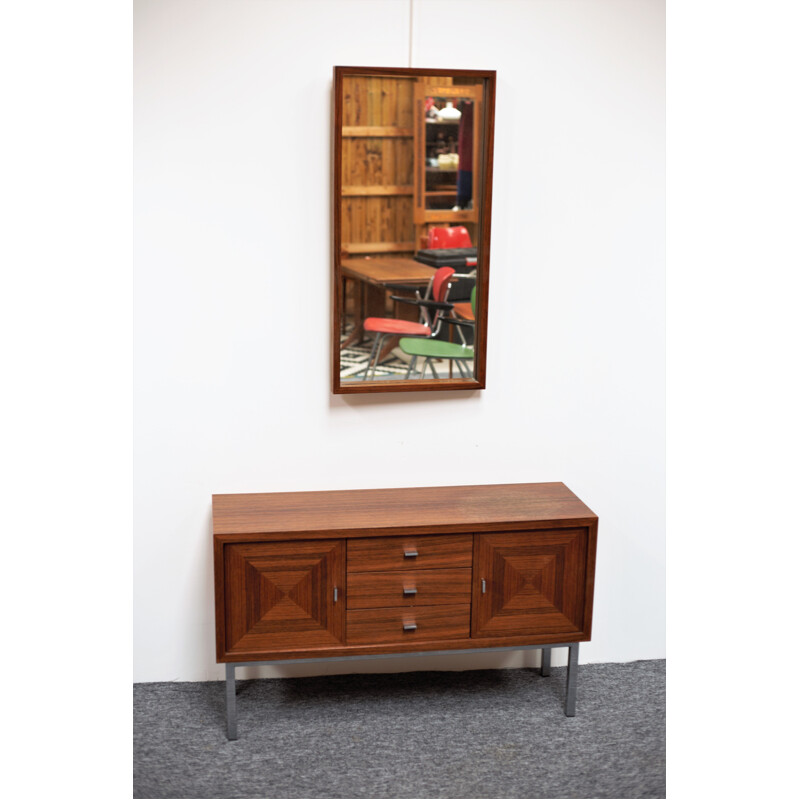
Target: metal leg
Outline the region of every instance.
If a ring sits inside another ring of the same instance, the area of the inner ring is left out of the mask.
[[[567,681],[565,707],[565,715],[569,717],[575,716],[578,669],[579,643],[569,644],[569,652],[567,674]]]
[[[386,334],[380,333],[376,341],[377,347],[377,351],[375,354],[374,363],[372,373],[372,379],[374,380],[376,376],[377,367],[380,359],[381,346]]]
[[[364,375],[362,380],[366,381],[368,379],[370,367],[378,345],[379,338],[380,338],[379,334],[376,334],[368,363],[364,371]]]
[[[416,362],[417,356],[413,356],[410,361],[408,369],[406,375],[406,379],[409,379],[410,377]]]
[[[529,650],[540,649],[542,653],[542,674],[549,674],[551,647],[565,647],[569,648],[565,709],[566,717],[575,716],[576,695],[579,647],[579,643],[558,643],[543,648],[542,645],[527,645],[520,647],[491,647],[446,651],[425,651],[404,653],[405,656],[458,655],[494,652],[508,652],[516,650]],[[265,666],[278,664],[285,665],[286,661],[257,661],[226,664],[226,699],[227,739],[238,740],[236,704],[236,675],[235,671],[237,666]],[[397,658],[396,654],[372,654],[359,656],[343,656],[297,659],[297,663],[326,663]]]
[[[234,740],[238,739],[237,726],[236,701],[236,685],[235,674],[236,664],[227,663],[226,666],[226,705],[227,727],[227,739]]]
[[[550,676],[551,658],[551,652],[550,648],[546,648],[541,650],[541,673],[542,677],[546,677]]]

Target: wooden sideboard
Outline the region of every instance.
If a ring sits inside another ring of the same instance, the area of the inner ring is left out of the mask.
[[[598,517],[562,483],[543,483],[346,491],[213,495],[213,515],[217,661],[227,665],[228,738],[236,739],[235,674],[236,666],[301,660],[306,661],[505,649],[542,649],[542,674],[548,674],[552,646],[570,647],[565,712],[574,716],[578,644],[590,640]]]

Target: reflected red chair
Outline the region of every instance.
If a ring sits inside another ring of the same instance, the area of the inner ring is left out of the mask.
[[[423,239],[423,249],[432,250],[457,250],[461,251],[473,248],[469,232],[464,225],[449,227],[433,227],[429,229],[426,239]],[[473,270],[469,272],[456,273],[455,278],[459,280],[453,291],[452,300],[469,301],[470,291],[475,285],[477,262],[477,254],[469,255],[462,253],[465,257],[463,270]],[[426,259],[423,263],[430,263]]]
[[[444,313],[452,309],[454,305],[446,301],[451,286],[450,279],[456,272],[452,267],[441,267],[434,273],[429,282],[424,297],[420,296],[419,290],[415,290],[414,297],[391,295],[392,300],[414,305],[420,309],[420,321],[417,323],[401,319],[369,317],[364,320],[363,331],[375,333],[375,337],[369,360],[365,368],[362,380],[367,380],[371,367],[373,379],[376,372],[380,355],[380,345],[387,336],[397,336],[421,338],[430,338],[436,335],[440,330]],[[387,284],[391,289],[406,289],[410,287]]]

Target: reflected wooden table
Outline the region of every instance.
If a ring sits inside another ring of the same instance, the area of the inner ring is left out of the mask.
[[[344,258],[341,262],[341,275],[342,273],[340,304],[342,324],[345,318],[345,288],[347,279],[354,281],[354,329],[340,347],[344,348],[363,340],[363,320],[369,316],[386,317],[386,284],[404,284],[411,288],[426,285],[434,273],[434,269],[407,256],[385,256],[378,257]],[[384,348],[378,360],[382,360],[396,344],[393,339]],[[409,306],[413,321],[418,321],[419,315],[417,308]]]

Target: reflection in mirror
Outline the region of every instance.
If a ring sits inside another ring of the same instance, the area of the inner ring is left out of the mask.
[[[337,67],[335,71],[334,157],[334,393],[483,387],[485,383],[486,301],[488,293],[492,125],[494,98],[494,72],[405,70]]]

